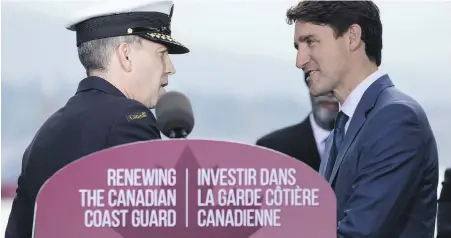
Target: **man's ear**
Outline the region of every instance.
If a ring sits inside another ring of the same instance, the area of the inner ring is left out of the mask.
[[[362,31],[361,27],[357,24],[352,24],[354,25],[351,25],[347,32],[348,38],[348,43],[349,49],[350,51],[354,51],[358,49],[361,46],[362,42],[362,38],[361,40],[362,35]]]
[[[116,54],[118,58],[119,62],[121,66],[126,72],[130,72],[132,68],[132,64],[130,55],[131,53],[131,49],[130,45],[126,43],[123,43],[119,45],[116,50]]]

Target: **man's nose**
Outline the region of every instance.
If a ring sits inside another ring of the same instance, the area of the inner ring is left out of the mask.
[[[168,75],[172,75],[176,73],[175,67],[174,66],[169,56],[169,54],[166,58],[165,63],[165,68],[166,72],[164,72]]]
[[[303,49],[300,46],[297,52],[296,63],[296,67],[300,69],[304,69],[306,65],[310,62],[310,56],[307,50]]]

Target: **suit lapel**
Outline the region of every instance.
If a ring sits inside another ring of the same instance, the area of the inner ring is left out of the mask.
[[[336,160],[329,179],[329,183],[332,184],[337,173],[341,165],[341,163],[349,147],[362,127],[366,120],[365,116],[357,110],[356,111],[353,116],[349,125],[348,131],[346,133],[344,138],[343,143],[338,153],[337,158]]]
[[[388,76],[384,75],[373,83],[365,92],[358,105],[354,113],[350,122],[349,127],[345,135],[343,143],[338,153],[337,158],[330,176],[329,181],[330,184],[333,184],[339,169],[344,158],[350,146],[358,134],[363,125],[365,124],[367,112],[371,110],[374,106],[380,93],[385,89],[389,87],[393,86],[393,84]]]

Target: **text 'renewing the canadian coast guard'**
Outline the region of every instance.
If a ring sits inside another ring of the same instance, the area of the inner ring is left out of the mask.
[[[117,168],[106,170],[105,176],[107,189],[79,189],[81,206],[84,210],[84,226],[88,228],[113,227],[166,227],[187,226],[194,223],[189,220],[195,218],[195,224],[199,227],[276,227],[283,226],[281,219],[283,207],[306,207],[319,206],[319,188],[304,188],[297,185],[295,168],[198,168],[194,176],[190,176],[189,169],[185,169],[183,176],[177,176],[177,170],[172,168]],[[184,216],[184,223],[179,222],[179,216]],[[184,209],[176,209],[182,205]]]

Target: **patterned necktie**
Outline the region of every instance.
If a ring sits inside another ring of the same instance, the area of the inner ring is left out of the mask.
[[[339,151],[344,138],[345,130],[345,126],[349,118],[346,114],[341,111],[337,114],[337,115],[334,128],[333,141],[332,148],[330,149],[330,153],[325,173],[325,177],[328,181],[330,177]]]

